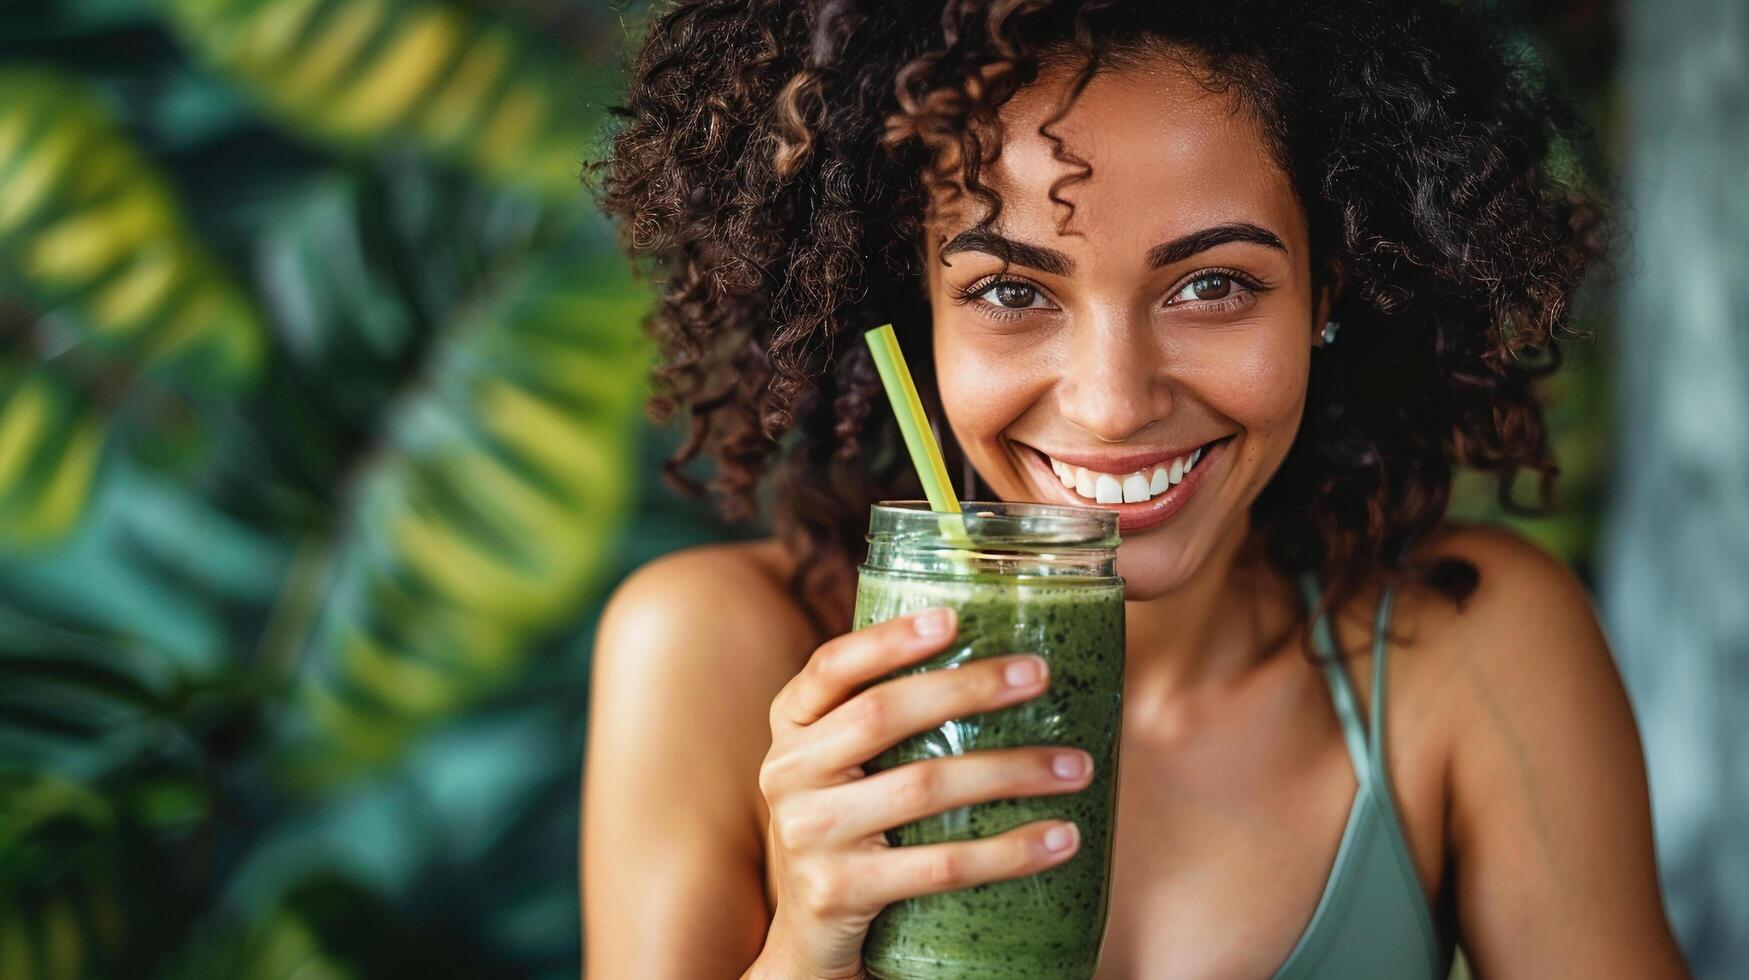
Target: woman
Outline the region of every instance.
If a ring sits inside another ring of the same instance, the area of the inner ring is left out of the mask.
[[[778,538],[688,551],[654,562],[619,587],[598,630],[583,836],[586,968],[591,977],[858,977],[865,927],[888,901],[1042,871],[1075,853],[1074,828],[1043,820],[982,842],[888,848],[883,829],[979,800],[1074,791],[1090,779],[1086,754],[1041,748],[931,760],[867,777],[859,764],[906,735],[1044,691],[1039,662],[1023,655],[882,684],[877,679],[948,644],[952,617],[922,616],[846,634],[869,503],[917,495],[860,333],[894,321],[972,497],[1111,507],[1120,512],[1128,658],[1111,915],[1101,977],[1359,976],[1444,974],[1456,943],[1483,977],[1667,977],[1684,973],[1657,894],[1643,762],[1627,700],[1584,592],[1563,565],[1506,532],[1443,522],[1453,466],[1539,475],[1545,498],[1555,470],[1532,383],[1547,372],[1599,225],[1577,190],[1545,168],[1565,118],[1469,9],[1435,2],[1153,4],[714,2],[664,7],[638,53],[610,155],[598,168],[603,205],[660,274],[658,409],[691,415],[672,473],[705,455],[731,514],[748,514],[770,474]],[[1337,846],[1361,803],[1378,818],[1353,850],[1381,861],[1369,878]]]

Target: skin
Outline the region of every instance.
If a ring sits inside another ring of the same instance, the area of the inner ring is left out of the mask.
[[[1030,454],[1145,452],[1232,438],[1172,519],[1125,536],[1118,564],[1128,583],[1127,669],[1115,881],[1100,977],[1265,977],[1289,955],[1321,895],[1356,785],[1326,685],[1299,644],[1294,587],[1259,558],[1246,513],[1295,439],[1311,359],[1333,294],[1314,290],[1302,210],[1250,117],[1164,61],[1096,78],[1059,129],[1095,176],[1067,191],[1077,211],[1065,236],[1045,193],[1063,171],[1033,129],[1060,96],[1062,77],[1048,72],[1004,108],[1008,144],[991,178],[1004,198],[1003,235],[1062,252],[1073,272],[1011,264],[1006,303],[1028,308],[1014,317],[954,297],[1002,268],[998,258],[969,250],[934,261],[967,222],[943,212],[929,226],[936,369],[947,422],[994,497],[1064,503],[1064,489]],[[910,733],[1044,689],[1003,685],[1000,663],[861,687],[947,643],[903,620],[842,637],[817,636],[783,584],[795,558],[768,541],[693,549],[646,565],[615,592],[597,634],[582,838],[587,975],[655,977],[858,977],[861,933],[884,899],[1037,871],[1067,857],[1044,849],[1046,824],[944,849],[886,848],[877,828],[976,799],[1070,791],[1085,783],[1053,777],[1045,749],[938,760],[931,779],[896,770],[866,778],[855,763]],[[1683,977],[1657,889],[1643,760],[1630,707],[1585,592],[1562,564],[1505,531],[1452,525],[1420,543],[1421,556],[1463,556],[1479,569],[1481,586],[1463,608],[1411,588],[1399,593],[1390,641],[1386,757],[1418,874],[1430,904],[1451,917],[1474,972],[1485,977]],[[1155,245],[1224,221],[1256,225],[1282,247],[1232,241],[1153,269],[1145,258]],[[1338,639],[1368,705],[1373,586],[1337,614]],[[1259,289],[1204,278],[1212,268],[1241,273]]]

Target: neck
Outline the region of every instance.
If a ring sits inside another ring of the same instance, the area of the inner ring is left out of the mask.
[[[1240,522],[1218,543],[1200,569],[1178,588],[1152,599],[1128,602],[1126,608],[1127,689],[1168,700],[1210,685],[1232,682],[1268,658],[1297,617],[1300,601],[1292,585],[1272,567],[1247,522]]]

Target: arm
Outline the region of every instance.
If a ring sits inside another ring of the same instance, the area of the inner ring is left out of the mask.
[[[684,979],[740,976],[762,951],[768,923],[762,877],[762,840],[755,780],[768,744],[768,704],[790,675],[781,652],[791,614],[770,606],[769,596],[748,596],[759,576],[750,564],[714,550],[667,557],[640,570],[620,587],[608,605],[599,625],[592,672],[588,745],[584,775],[581,868],[586,976]]]
[[[1683,977],[1687,974],[1663,911],[1656,873],[1646,775],[1638,734],[1627,697],[1587,596],[1569,569],[1532,546],[1494,531],[1464,550],[1482,572],[1481,586],[1470,601],[1450,694],[1458,709],[1451,772],[1450,843],[1454,859],[1458,912],[1466,953],[1479,977]]]
[[[830,639],[812,651],[809,627],[772,575],[761,586],[756,569],[696,552],[658,563],[627,582],[612,601],[599,632],[584,805],[583,866],[586,965],[591,976],[658,978],[746,976],[750,980],[854,980],[863,976],[861,950],[870,921],[889,902],[1038,873],[1074,856],[1077,837],[1064,821],[1038,820],[977,840],[890,848],[880,832],[926,816],[988,800],[1079,791],[1093,778],[1089,759],[1074,773],[1058,770],[1059,747],[1032,746],[918,761],[865,777],[858,766],[905,736],[1036,697],[1049,685],[1043,662],[1030,655],[986,658],[960,668],[889,678],[893,671],[936,654],[954,638],[952,614],[921,612]],[[769,861],[776,922],[767,913],[763,867]],[[1024,674],[1011,671],[1020,662],[1040,668]]]

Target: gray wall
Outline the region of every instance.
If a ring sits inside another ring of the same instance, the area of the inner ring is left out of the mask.
[[[1749,13],[1745,0],[1628,0],[1623,23],[1629,139],[1624,188],[1631,245],[1624,267],[1620,324],[1618,447],[1614,507],[1606,528],[1600,586],[1604,614],[1638,714],[1648,756],[1661,869],[1672,920],[1698,977],[1743,977],[1749,969],[1749,314]]]

